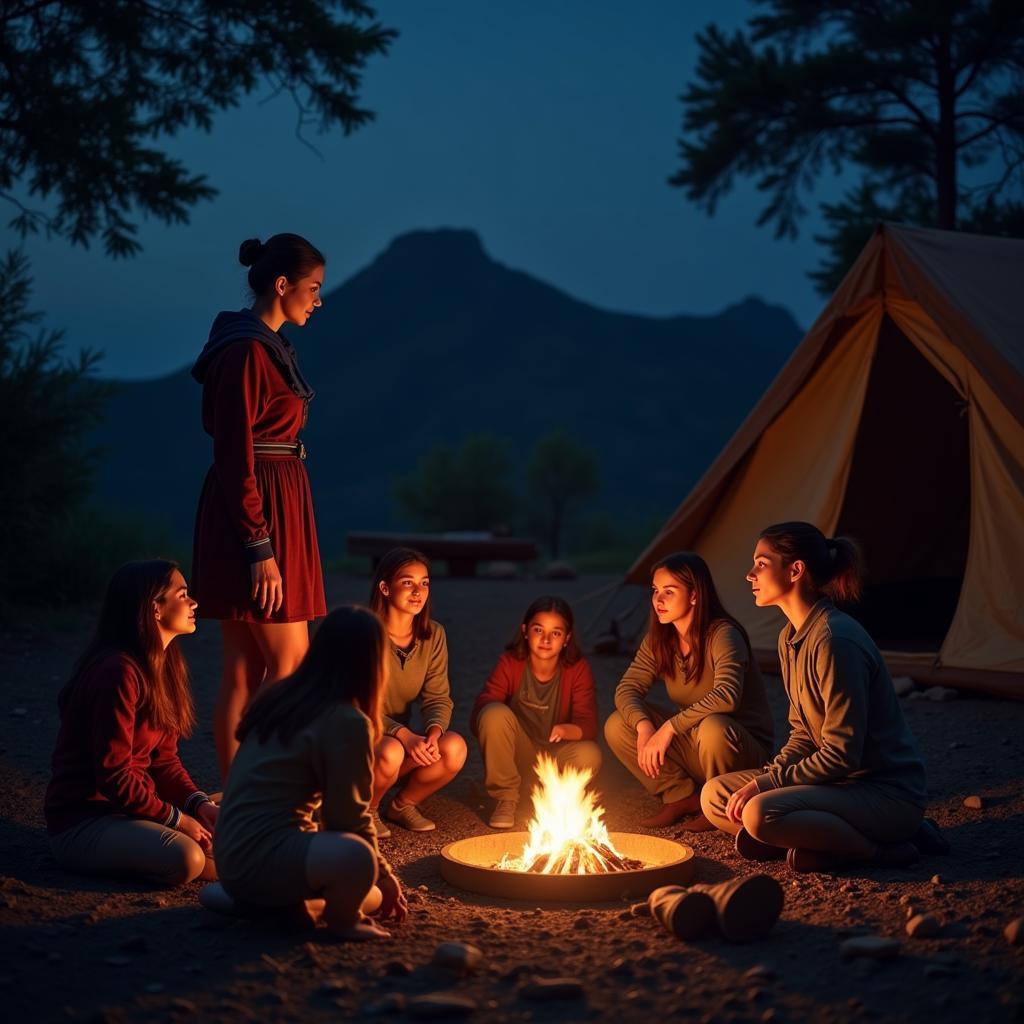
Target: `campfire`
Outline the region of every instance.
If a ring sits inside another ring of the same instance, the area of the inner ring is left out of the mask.
[[[627,857],[616,849],[603,821],[604,811],[587,787],[592,775],[591,771],[570,766],[561,771],[554,759],[543,753],[538,756],[536,767],[538,785],[533,789],[534,816],[529,825],[529,839],[520,856],[505,855],[493,866],[500,870],[527,872],[550,875],[580,875],[635,870],[644,866],[641,861]]]

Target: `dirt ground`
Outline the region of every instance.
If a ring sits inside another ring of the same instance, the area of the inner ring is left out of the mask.
[[[439,850],[453,839],[486,832],[481,763],[475,744],[463,774],[424,807],[440,826],[431,834],[397,833],[382,844],[411,895],[411,918],[387,940],[358,946],[331,943],[320,933],[220,917],[198,907],[196,885],[173,891],[64,874],[49,856],[40,810],[56,728],[55,696],[92,625],[86,616],[77,631],[0,636],[0,1004],[6,1020],[220,1020],[327,1021],[359,1016],[404,1019],[415,995],[452,992],[476,1004],[471,1019],[491,1021],[645,1020],[672,1017],[697,1021],[1007,1021],[1024,1019],[1024,947],[1008,944],[1003,927],[1023,914],[1024,704],[963,695],[947,704],[908,698],[902,704],[928,764],[931,810],[953,845],[952,856],[924,859],[911,869],[794,876],[782,865],[765,866],[785,887],[783,917],[767,940],[743,947],[716,939],[683,944],[647,917],[631,917],[628,903],[543,905],[489,899],[454,890],[439,878]],[[575,602],[608,580],[588,577],[569,583],[437,580],[435,613],[448,631],[456,712],[453,727],[465,733],[471,701],[530,599],[552,589]],[[216,788],[211,722],[220,643],[216,626],[206,622],[183,646],[192,669],[202,727],[183,747],[183,759],[200,786]],[[608,754],[598,782],[611,829],[630,831],[652,804]],[[696,880],[717,881],[755,869],[735,855],[727,836],[707,832],[687,840],[697,853]],[[436,945],[447,940],[472,943],[484,953],[482,969],[461,976],[429,964]],[[840,942],[863,933],[899,938],[901,950],[892,960],[843,959]],[[583,996],[555,1001],[528,1000],[522,988],[535,977],[572,977],[582,983]],[[626,657],[592,657],[602,713],[607,715]],[[909,938],[904,931],[908,905],[939,917],[943,928],[934,939]],[[328,581],[331,605],[365,598],[366,580],[338,576]],[[780,734],[784,728],[784,699],[778,679],[768,681]],[[962,806],[968,794],[985,798],[981,811]],[[577,607],[582,621],[593,612],[591,604]]]

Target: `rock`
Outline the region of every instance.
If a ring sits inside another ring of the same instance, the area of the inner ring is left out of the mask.
[[[541,578],[549,580],[572,580],[576,579],[578,574],[574,567],[564,561],[555,560],[547,564],[541,574]]]
[[[339,977],[327,977],[321,984],[319,990],[321,994],[328,995],[338,995],[350,993],[354,990],[353,984],[350,980]]]
[[[635,903],[630,907],[630,916],[635,917],[650,917],[651,913],[649,904],[646,900],[641,902]]]
[[[520,998],[533,1001],[547,1001],[581,999],[584,994],[584,988],[582,982],[577,979],[568,977],[559,977],[555,978],[536,978],[531,982],[522,986],[519,991]]]
[[[907,695],[913,692],[915,688],[914,682],[912,678],[905,676],[893,678],[893,686],[897,696],[902,697]]]
[[[623,957],[617,957],[612,962],[609,969],[609,973],[622,977],[627,977],[631,976],[635,973],[633,965],[630,961]]]
[[[963,801],[963,806],[967,808],[979,810],[984,807],[984,801],[982,797],[978,795],[968,795]]]
[[[930,881],[933,886],[938,886],[943,883],[943,879],[940,874],[936,874],[931,877]]]
[[[923,696],[927,699],[934,702],[946,702],[957,698],[958,694],[955,689],[939,686],[933,686],[924,691]]]
[[[764,964],[755,964],[746,971],[743,975],[744,982],[761,982],[773,980],[777,977],[776,972],[771,968]]]
[[[938,919],[931,914],[923,913],[912,917],[906,922],[905,930],[910,937],[917,938],[931,938],[938,934],[941,929],[941,925]]]
[[[461,973],[471,973],[483,966],[484,960],[483,954],[479,948],[469,944],[457,942],[443,942],[435,949],[432,960],[433,965],[441,967]]]
[[[876,935],[867,935],[847,939],[840,944],[840,954],[845,957],[866,957],[874,959],[888,959],[899,955],[901,947],[898,940]]]
[[[383,974],[390,976],[403,976],[412,973],[413,969],[412,965],[406,961],[400,960],[387,961],[383,968]]]
[[[1024,917],[1018,917],[1007,924],[1003,932],[1004,937],[1009,944],[1015,946],[1024,945]]]
[[[457,1016],[466,1016],[474,1012],[477,1008],[476,1001],[450,992],[434,992],[409,999],[406,1005],[406,1010],[411,1017],[422,1019],[430,1019]]]

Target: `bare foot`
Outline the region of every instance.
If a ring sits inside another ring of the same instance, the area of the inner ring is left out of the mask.
[[[359,942],[390,937],[390,932],[372,922],[361,921],[344,928],[330,929],[330,934],[335,938],[342,941],[354,941]]]

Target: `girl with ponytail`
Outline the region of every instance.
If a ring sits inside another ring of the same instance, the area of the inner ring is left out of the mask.
[[[866,631],[832,602],[859,598],[863,563],[857,545],[847,537],[826,538],[817,527],[805,522],[786,522],[766,528],[759,538],[748,577],[756,605],[780,607],[788,620],[779,637],[778,649],[783,681],[789,700],[790,736],[780,752],[763,768],[727,774],[707,782],[700,796],[705,815],[721,829],[736,835],[736,851],[753,860],[787,859],[794,871],[826,870],[852,862],[898,867],[913,863],[932,838],[933,823],[924,823],[925,773],[882,656]]]

